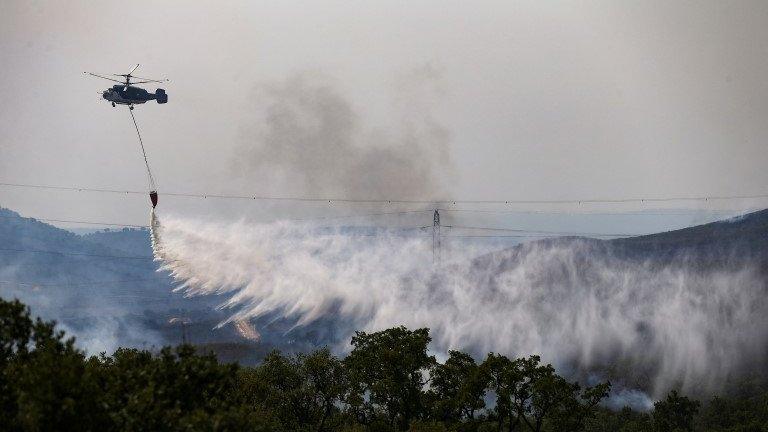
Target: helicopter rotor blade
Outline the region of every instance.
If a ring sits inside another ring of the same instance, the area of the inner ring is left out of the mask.
[[[97,77],[115,82],[122,83],[122,81],[120,81],[104,76],[96,74],[89,72],[82,72],[85,74],[91,75]]]
[[[149,78],[145,77],[131,76],[133,78],[155,82],[169,82],[169,79],[157,79]]]
[[[146,79],[148,80],[133,82],[131,84],[153,83],[161,83],[168,82],[168,80],[152,80]]]

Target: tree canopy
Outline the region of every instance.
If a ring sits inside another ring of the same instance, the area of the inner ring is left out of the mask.
[[[215,356],[186,345],[154,351],[122,348],[112,354],[87,357],[65,333],[56,330],[55,323],[32,318],[28,308],[19,302],[0,300],[0,430],[23,431],[244,431],[557,431],[768,431],[768,391],[753,388],[737,398],[716,398],[703,405],[674,391],[656,403],[652,412],[612,411],[600,406],[611,390],[608,382],[585,387],[556,373],[556,369],[536,356],[515,359],[491,352],[480,362],[467,353],[451,350],[445,362],[438,362],[429,350],[429,330],[397,327],[375,332],[356,332],[351,341],[352,351],[343,359],[324,349],[291,356],[274,350],[256,368],[220,363]]]

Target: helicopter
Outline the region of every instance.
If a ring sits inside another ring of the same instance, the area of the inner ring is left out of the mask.
[[[168,82],[170,80],[158,80],[134,76],[133,73],[140,66],[137,64],[126,74],[112,74],[110,76],[123,77],[124,81],[118,80],[110,77],[88,72],[83,73],[119,83],[101,92],[102,98],[110,102],[114,108],[117,104],[124,105],[128,105],[132,111],[134,108],[134,104],[142,104],[152,100],[156,100],[158,104],[163,104],[168,102],[168,96],[164,89],[156,89],[155,93],[151,93],[144,89],[136,86],[135,84]],[[131,78],[139,79],[140,81],[131,82]]]

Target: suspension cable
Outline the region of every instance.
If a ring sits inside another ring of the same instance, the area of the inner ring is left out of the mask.
[[[156,187],[154,179],[149,165],[148,160],[141,135],[133,112],[133,109],[129,108],[129,111],[133,121],[137,134],[139,140],[142,153],[144,159],[149,181],[149,187],[150,191],[156,191]]]

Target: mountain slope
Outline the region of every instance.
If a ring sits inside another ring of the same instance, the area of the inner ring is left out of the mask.
[[[664,331],[651,326],[655,307],[664,307],[656,292],[673,289],[689,289],[704,296],[694,301],[708,302],[708,291],[719,295],[741,282],[753,292],[766,291],[768,260],[768,209],[737,218],[669,232],[623,239],[555,238],[530,242],[475,258],[469,266],[468,285],[471,294],[489,299],[484,307],[497,308],[500,317],[523,301],[531,307],[530,313],[541,314],[544,307],[549,317],[541,323],[578,320],[583,312],[573,305],[587,295],[614,299],[618,295],[627,297],[619,308],[648,308],[634,325],[640,330],[628,336],[629,340],[649,338],[650,332]],[[157,264],[152,260],[148,232],[144,230],[109,230],[80,236],[0,208],[0,296],[20,298],[32,306],[36,314],[59,320],[83,341],[93,340],[96,348],[112,349],[118,345],[166,344],[180,342],[182,328],[168,324],[171,317],[194,317],[194,323],[186,328],[190,341],[212,345],[243,342],[232,326],[216,328],[230,313],[216,308],[224,299],[214,296],[186,298],[172,292],[173,282],[168,276],[157,272]],[[253,321],[261,335],[261,343],[299,350],[314,344],[332,344],[346,337],[338,316],[329,316],[306,326],[295,326],[295,322],[278,314],[269,314]],[[445,270],[434,273],[435,292],[445,292],[430,299],[433,305],[450,300],[453,294],[440,288]],[[719,284],[712,289],[708,284],[710,278]],[[755,301],[754,307],[760,309],[762,303]],[[562,306],[557,302],[573,299]],[[720,309],[727,311],[730,306],[726,304]]]
[[[105,230],[83,235],[77,235],[31,218],[25,218],[10,210],[0,208],[0,298],[18,298],[30,306],[34,313],[46,319],[55,319],[90,352],[110,351],[120,346],[155,346],[180,343],[184,332],[188,341],[220,353],[227,359],[254,362],[270,349],[279,345],[284,351],[306,349],[313,340],[319,340],[317,327],[295,330],[290,337],[284,336],[294,323],[267,316],[258,324],[262,339],[257,342],[243,339],[234,325],[218,326],[229,314],[218,307],[225,300],[220,296],[185,297],[173,291],[174,283],[168,274],[157,272],[158,264],[153,260],[149,232],[144,229]],[[174,323],[168,322],[173,318],[181,318],[190,322],[182,328],[178,320]]]
[[[683,261],[701,266],[726,266],[735,264],[733,260],[754,263],[762,267],[768,267],[768,209],[733,218],[676,230],[640,236],[605,240],[580,237],[570,237],[552,238],[529,242],[482,256],[475,260],[475,265],[481,267],[494,263],[504,268],[503,262],[512,263],[534,250],[569,247],[583,249],[583,260],[604,259],[614,259],[632,262],[643,262],[650,265],[664,265],[672,261]]]
[[[101,232],[80,236],[30,218],[24,218],[12,211],[0,208],[0,295],[4,298],[18,298],[32,307],[34,313],[49,319],[56,319],[92,351],[113,349],[119,345],[160,345],[180,342],[180,329],[167,323],[169,317],[196,315],[196,332],[189,339],[199,342],[237,339],[232,329],[215,333],[211,331],[225,316],[214,308],[221,299],[200,297],[189,299],[172,292],[173,282],[167,274],[157,273],[157,264],[153,261],[148,230],[128,230]]]
[[[588,376],[594,370],[619,378],[632,387],[666,392],[671,384],[702,393],[718,388],[748,373],[762,371],[768,356],[768,211],[763,210],[736,218],[678,230],[638,237],[609,240],[581,238],[559,238],[530,242],[479,257],[473,262],[471,280],[487,306],[505,318],[490,328],[496,331],[504,327],[511,350],[527,343],[542,347],[542,352]]]

